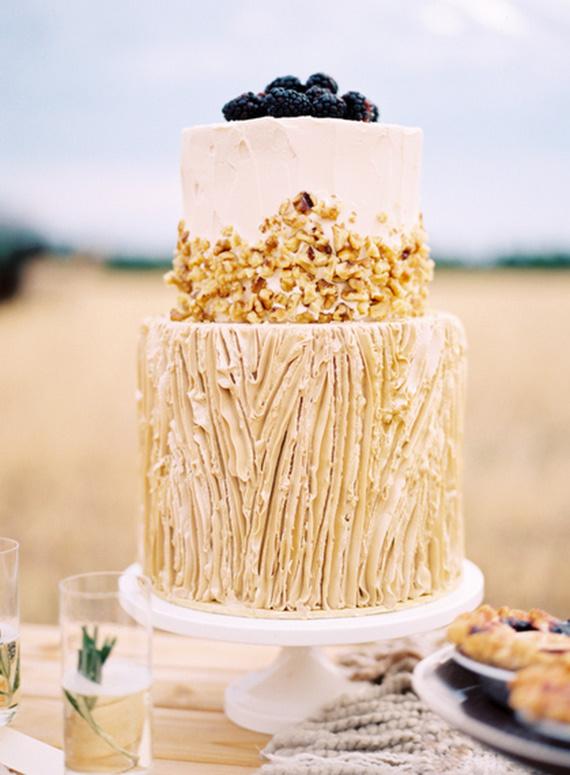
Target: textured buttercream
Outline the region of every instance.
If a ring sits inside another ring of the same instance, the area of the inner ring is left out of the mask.
[[[156,592],[178,603],[240,614],[303,615],[367,613],[421,600],[449,589],[459,577],[463,555],[460,468],[465,369],[465,342],[461,324],[449,314],[434,315],[379,323],[352,322],[304,325],[262,325],[171,322],[163,318],[148,320],[142,334],[139,361],[139,402],[144,474],[144,563]]]

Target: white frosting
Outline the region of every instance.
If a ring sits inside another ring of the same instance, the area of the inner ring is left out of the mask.
[[[355,213],[354,229],[362,234],[388,236],[393,227],[408,232],[417,225],[420,213],[420,181],[422,134],[421,129],[382,124],[305,117],[276,119],[266,118],[192,127],[183,131],[182,150],[183,215],[191,235],[215,241],[224,227],[232,225],[243,238],[254,241],[259,237],[258,229],[268,214],[276,212],[283,201],[305,190],[325,199],[336,195],[346,211]],[[381,224],[378,215],[386,213],[387,221]]]

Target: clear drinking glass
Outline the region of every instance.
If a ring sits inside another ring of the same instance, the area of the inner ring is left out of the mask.
[[[19,626],[19,590],[18,583],[19,561],[19,543],[11,538],[0,538],[0,727],[9,724],[17,711],[20,685],[20,649]]]
[[[60,617],[62,640],[62,684],[64,707],[64,748],[66,773],[98,773],[149,772],[151,764],[151,648],[150,581],[144,576],[130,577],[127,592],[123,573],[86,573],[60,581]],[[135,620],[129,611],[136,613]]]

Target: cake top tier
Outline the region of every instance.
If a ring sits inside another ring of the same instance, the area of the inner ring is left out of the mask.
[[[282,118],[263,118],[193,127],[182,131],[182,156],[183,216],[190,233],[212,241],[218,238],[223,228],[233,226],[244,240],[253,241],[259,239],[259,227],[268,216],[275,214],[283,201],[305,190],[325,199],[334,195],[346,211],[355,215],[354,228],[362,234],[388,236],[392,228],[408,232],[418,224],[420,209],[420,182],[422,130],[391,125],[312,117]]]
[[[167,277],[181,292],[178,308],[172,312],[173,319],[254,322],[327,322],[331,320],[381,319],[423,314],[432,265],[421,225],[419,198],[422,133],[419,129],[341,119],[304,117],[265,117],[190,128],[183,131],[182,156],[183,212],[173,270]]]

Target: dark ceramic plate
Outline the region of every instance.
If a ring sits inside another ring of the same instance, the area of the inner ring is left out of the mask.
[[[557,739],[570,744],[570,724],[551,720],[537,720],[521,712],[516,712],[516,716],[522,724],[535,730],[548,737]]]
[[[508,706],[509,684],[515,677],[515,671],[508,670],[484,664],[464,655],[456,648],[452,652],[452,659],[463,667],[472,672],[477,674],[480,686],[492,699],[503,705]]]
[[[428,706],[451,725],[470,735],[477,740],[527,764],[540,764],[543,771],[554,773],[570,773],[570,741],[565,741],[539,731],[536,726],[523,723],[508,708],[493,701],[483,689],[479,682],[479,676],[459,664],[453,658],[454,646],[447,646],[417,664],[413,678],[415,691]]]

